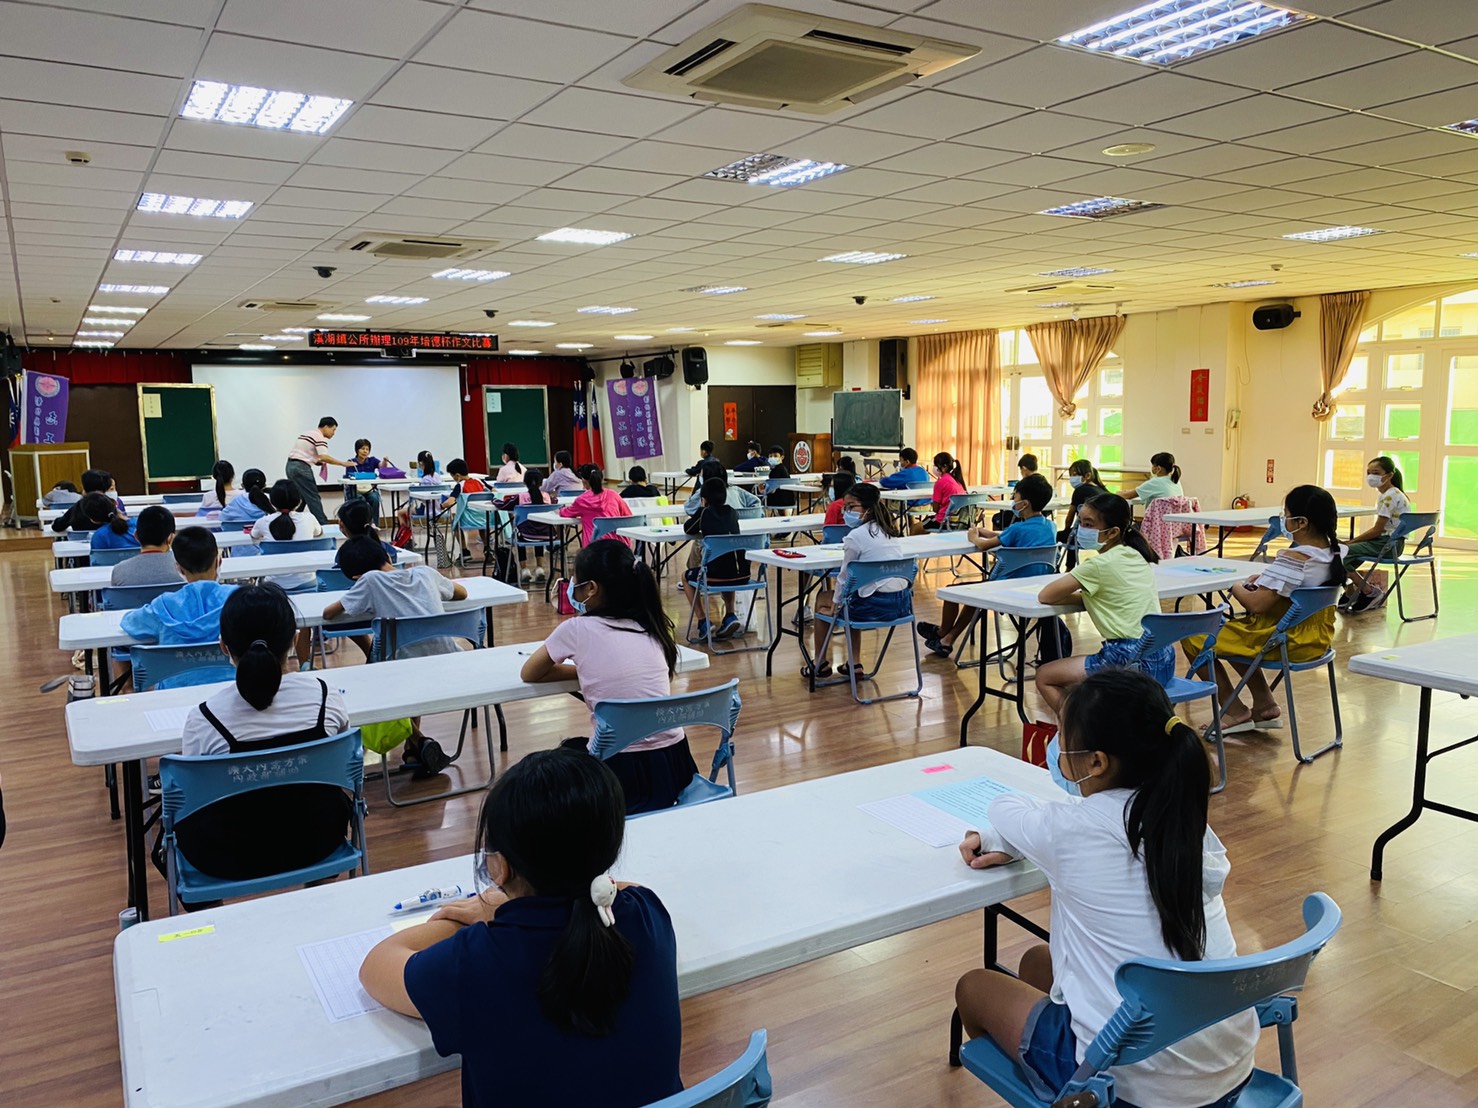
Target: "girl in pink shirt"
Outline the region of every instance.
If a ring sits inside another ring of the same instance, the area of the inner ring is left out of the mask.
[[[937,475],[931,499],[934,516],[929,528],[934,530],[943,525],[948,515],[951,496],[966,494],[964,477],[958,460],[946,452],[938,452],[933,459],[933,467]]]
[[[592,540],[595,519],[605,517],[631,517],[632,513],[625,500],[615,491],[604,489],[604,475],[601,469],[593,465],[583,466],[580,473],[585,490],[569,504],[559,509],[559,514],[564,517],[580,519],[582,523],[582,545],[589,545]],[[612,532],[608,537],[618,539],[629,547],[630,541]]]

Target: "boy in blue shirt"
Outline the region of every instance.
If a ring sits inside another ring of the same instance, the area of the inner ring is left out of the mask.
[[[899,451],[898,467],[894,473],[881,477],[878,483],[883,489],[902,489],[914,486],[932,484],[931,478],[927,470],[918,463],[918,453],[912,448],[905,447]]]
[[[220,610],[236,586],[220,584],[216,579],[221,558],[214,534],[203,527],[184,527],[175,534],[172,552],[186,583],[183,588],[157,597],[142,607],[125,612],[120,628],[137,641],[162,645],[191,645],[217,642],[220,636]]]
[[[744,460],[736,464],[733,468],[734,473],[749,473],[768,465],[767,458],[763,453],[759,443],[751,440],[746,445],[746,456]]]
[[[1031,474],[1018,482],[1013,492],[1013,522],[999,532],[977,527],[970,528],[968,538],[977,549],[988,552],[999,547],[1012,548],[1056,547],[1056,529],[1050,518],[1042,513],[1054,495],[1051,484],[1039,474]],[[952,655],[955,639],[969,627],[971,614],[959,604],[946,601],[943,605],[940,624],[918,623],[917,628],[930,650],[942,657]],[[1053,574],[1056,569],[1045,564],[1033,564],[997,579],[1020,578]]]

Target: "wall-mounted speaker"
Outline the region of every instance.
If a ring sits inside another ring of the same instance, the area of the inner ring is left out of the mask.
[[[901,389],[906,400],[908,396],[907,352],[907,338],[879,340],[879,389]]]
[[[689,347],[682,350],[683,375],[685,384],[700,387],[708,382],[709,378],[706,349],[701,347]]]
[[[675,362],[671,357],[663,355],[647,360],[643,365],[644,376],[650,377],[655,376],[660,379],[670,378],[675,371]]]
[[[622,361],[619,367],[620,377],[627,378],[634,378],[636,371],[636,367],[631,361]]]
[[[1252,321],[1255,328],[1261,330],[1273,330],[1285,328],[1302,315],[1289,304],[1279,304],[1260,307],[1253,310]]]

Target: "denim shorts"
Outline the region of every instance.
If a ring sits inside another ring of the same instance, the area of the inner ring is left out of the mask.
[[[879,591],[867,596],[854,596],[849,603],[847,614],[850,621],[858,623],[871,622],[886,622],[908,618],[912,613],[912,597],[911,590],[904,589],[886,592]]]
[[[1098,652],[1084,659],[1085,673],[1092,673],[1100,669],[1110,667],[1124,667],[1137,669],[1147,674],[1163,685],[1175,676],[1175,654],[1173,646],[1168,645],[1156,651],[1148,652],[1137,660],[1133,660],[1138,640],[1128,639],[1111,639],[1105,641]]]

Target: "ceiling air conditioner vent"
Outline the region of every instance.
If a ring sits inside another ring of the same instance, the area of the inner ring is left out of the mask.
[[[631,87],[711,102],[825,115],[940,71],[976,55],[980,48],[761,4],[747,4],[663,54],[622,82]]]
[[[293,312],[298,313],[323,311],[333,306],[331,303],[305,300],[290,301],[284,300],[262,300],[250,299],[239,302],[238,307],[244,309],[281,312]]]
[[[386,259],[419,260],[467,259],[489,251],[497,245],[496,241],[486,240],[421,237],[380,236],[369,238],[349,240],[340,246],[340,250],[363,253]]]

